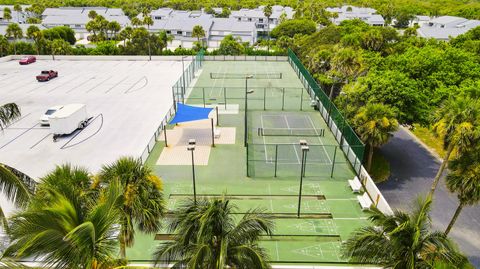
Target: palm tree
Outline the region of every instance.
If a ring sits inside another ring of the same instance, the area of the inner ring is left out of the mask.
[[[150,32],[149,27],[154,24],[153,19],[147,14],[149,13],[145,13],[144,16],[143,20],[143,24],[147,26],[147,29],[149,34],[148,43],[148,48],[149,58],[151,61],[151,46],[150,41],[151,37],[150,36]],[[145,12],[147,12],[146,10]]]
[[[370,171],[371,167],[374,148],[382,145],[388,142],[393,132],[398,129],[398,122],[395,118],[395,114],[391,107],[380,103],[370,103],[360,109],[359,111],[354,117],[352,122],[355,127],[356,132],[359,134],[361,139],[367,144],[369,148],[367,164],[367,171]]]
[[[7,7],[6,6],[3,10],[3,19],[7,20],[8,23],[12,18],[11,13],[11,9]]]
[[[122,40],[123,40],[123,45],[125,48],[126,44],[126,40],[128,39],[131,39],[133,30],[129,25],[122,30],[120,31],[119,35],[119,39]]]
[[[19,25],[15,23],[14,23],[7,25],[6,33],[6,37],[13,38],[14,40],[13,44],[14,50],[14,54],[16,55],[16,40],[23,37],[23,32]]]
[[[266,5],[263,10],[264,16],[267,17],[267,34],[268,38],[267,47],[267,51],[270,51],[270,17],[272,14],[273,10],[271,5]]]
[[[168,43],[172,42],[174,38],[173,35],[167,34],[168,33],[164,30],[163,30],[159,32],[158,37],[160,47],[160,51],[162,54],[163,49],[168,47]]]
[[[161,227],[160,220],[166,210],[163,198],[161,180],[153,174],[151,169],[143,165],[140,160],[129,157],[124,157],[109,165],[103,166],[99,176],[100,182],[109,184],[118,181],[120,184],[125,200],[119,209],[121,213],[120,220],[121,225],[119,238],[120,244],[120,253],[122,258],[126,258],[126,247],[130,247],[134,244],[135,232],[134,224],[136,223],[139,231],[152,234],[158,232]]]
[[[95,195],[85,195],[85,188],[91,181],[86,170],[77,168],[73,168],[67,165],[57,168],[43,179],[36,194],[27,210],[16,214],[10,220],[10,229],[8,233],[12,242],[5,251],[3,256],[19,259],[27,257],[41,257],[47,267],[58,268],[108,268],[118,262],[113,258],[117,250],[119,213],[118,208],[124,201],[119,184],[113,182],[103,191]]]
[[[441,165],[433,181],[429,195],[433,196],[434,193],[442,174],[448,163],[450,156],[455,148],[459,154],[469,148],[475,146],[480,138],[480,101],[466,96],[458,96],[460,97],[448,99],[443,106],[438,110],[435,118],[436,122],[433,126],[433,130],[435,134],[443,139],[444,148],[446,148],[446,152]]]
[[[341,78],[346,84],[350,80],[355,79],[361,74],[364,68],[363,60],[361,56],[357,52],[357,51],[351,48],[347,47],[348,48],[342,48],[337,50],[332,58],[331,63],[331,71],[332,75]]]
[[[25,205],[30,198],[31,192],[27,186],[29,182],[25,182],[22,177],[20,177],[13,172],[10,168],[4,165],[0,164],[0,188],[8,200],[13,202],[17,206],[21,207]],[[8,103],[0,106],[0,130],[2,130],[14,121],[21,117],[21,112],[19,107],[14,103]],[[7,227],[4,222],[6,221],[5,214],[0,206],[0,226]]]
[[[107,38],[112,39],[116,39],[117,32],[118,33],[121,29],[121,25],[116,21],[109,21],[107,25],[107,30],[111,32],[111,36],[107,35]]]
[[[96,11],[94,10],[90,10],[88,14],[88,18],[92,20],[94,20],[97,16],[98,15]]]
[[[62,39],[55,39],[50,43],[50,47],[52,55],[52,59],[55,60],[55,55],[64,55],[70,53],[71,49],[71,45],[69,43]]]
[[[464,206],[479,204],[480,198],[480,154],[476,148],[473,149],[465,152],[457,158],[452,161],[449,166],[450,172],[446,178],[446,184],[448,189],[452,192],[456,193],[459,201],[459,204],[444,234],[448,234],[452,228]]]
[[[0,57],[3,57],[5,55],[4,52],[4,51],[8,53],[9,45],[8,40],[4,35],[0,35]]]
[[[259,269],[270,268],[265,250],[258,245],[258,241],[262,235],[271,235],[274,224],[272,220],[258,210],[249,211],[238,221],[232,214],[236,208],[223,198],[209,201],[205,200],[189,201],[179,207],[173,215],[168,227],[169,232],[174,234],[173,239],[160,245],[154,255],[157,264],[175,262],[174,268],[211,269],[236,268],[255,268]]]
[[[19,17],[21,12],[23,11],[21,6],[19,4],[15,4],[13,8],[14,12],[15,10],[17,14],[17,23],[20,23],[19,19],[20,19]]]
[[[374,207],[370,213],[369,218],[373,225],[361,228],[355,231],[352,236],[343,243],[343,256],[351,261],[366,264],[375,264],[386,268],[401,269],[432,268],[436,268],[434,265],[440,262],[449,266],[448,268],[460,268],[468,262],[466,258],[461,255],[454,244],[444,233],[436,231],[431,231],[431,221],[429,215],[431,207],[431,200],[429,196],[425,199],[418,199],[411,214],[400,211],[395,211],[393,215],[386,215]]]
[[[142,25],[143,22],[137,17],[135,17],[131,19],[131,23],[134,28],[136,28],[138,26]]]
[[[202,26],[200,25],[195,25],[192,30],[192,37],[196,37],[197,38],[197,42],[201,48],[204,45],[200,43],[200,39],[203,39],[205,36],[205,32]]]
[[[37,52],[37,55],[41,54],[40,53],[40,43],[43,38],[43,34],[37,26],[33,25],[32,25],[27,28],[26,37],[33,40],[34,41]]]

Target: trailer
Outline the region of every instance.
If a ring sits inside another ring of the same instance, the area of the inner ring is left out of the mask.
[[[50,124],[51,133],[53,134],[53,141],[56,141],[60,136],[64,135],[68,135],[72,133],[78,129],[82,129],[86,127],[88,123],[89,119],[86,108],[86,104],[67,104],[61,109],[52,114],[49,120]]]

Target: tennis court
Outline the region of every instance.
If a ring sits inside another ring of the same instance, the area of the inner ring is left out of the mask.
[[[220,144],[211,148],[208,165],[195,166],[197,200],[226,196],[236,208],[235,217],[240,217],[251,209],[260,208],[274,219],[276,224],[274,236],[262,238],[261,245],[267,249],[273,263],[338,263],[347,262],[341,258],[341,244],[354,229],[367,225],[366,215],[361,209],[347,182],[354,174],[334,137],[319,113],[311,105],[310,93],[305,89],[288,62],[213,62],[205,61],[199,78],[183,93],[183,89],[174,88],[175,97],[190,105],[223,107],[219,117],[220,127],[236,128],[235,144]],[[192,175],[191,166],[155,165],[164,147],[164,143],[157,143],[147,162],[164,181],[164,191],[167,198],[167,206],[170,212],[193,196]],[[134,248],[127,250],[128,260],[149,260],[154,249],[161,241],[147,235],[139,234]],[[300,185],[299,177],[302,160],[300,140],[306,141],[310,148],[305,159],[306,167],[302,187],[302,198],[300,204],[300,217],[297,217]],[[244,146],[245,115],[247,119],[247,147]]]

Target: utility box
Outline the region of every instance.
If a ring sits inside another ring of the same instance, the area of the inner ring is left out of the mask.
[[[59,136],[71,134],[76,130],[85,128],[87,126],[89,118],[87,112],[85,104],[68,104],[61,109],[55,112],[50,118],[50,128],[53,135],[54,142]]]

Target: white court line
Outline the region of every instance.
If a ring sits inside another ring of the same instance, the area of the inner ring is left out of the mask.
[[[298,164],[302,163],[300,162],[300,158],[297,150],[295,146],[296,145],[292,145],[292,147],[293,147],[297,158]],[[283,115],[283,118],[285,121],[288,129],[290,129],[290,127],[288,123],[288,119],[287,119],[286,115]]]
[[[268,159],[267,148],[266,143],[265,136],[262,135],[263,142],[264,146],[265,156],[266,163],[271,163],[271,160]],[[260,118],[261,120],[261,124],[263,130],[264,127],[263,118],[263,114],[262,113]]]
[[[331,165],[332,163],[332,161],[329,156],[326,150],[322,140],[320,137],[314,124],[313,121],[309,115],[303,115],[309,120],[311,125],[312,125],[312,128],[316,131],[314,132],[318,135],[318,139],[330,163]]]

